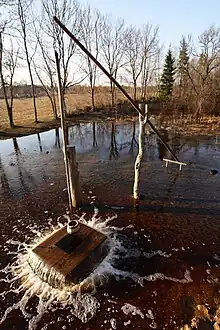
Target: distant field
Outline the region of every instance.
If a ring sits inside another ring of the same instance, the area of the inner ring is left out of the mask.
[[[21,99],[14,99],[14,121],[15,125],[21,125],[25,123],[32,122],[34,121],[34,113],[32,99],[30,98],[23,98]],[[66,97],[67,113],[71,114],[75,112],[83,111],[91,107],[91,97],[89,93],[82,94],[67,94]],[[49,98],[45,96],[36,98],[37,103],[38,119],[40,121],[47,121],[52,119],[53,115],[51,106]],[[105,107],[111,103],[111,97],[110,93],[96,92],[96,96],[95,96],[97,108]],[[8,118],[7,114],[4,100],[0,99],[0,126],[8,126]],[[119,94],[117,97],[118,100],[124,98]]]

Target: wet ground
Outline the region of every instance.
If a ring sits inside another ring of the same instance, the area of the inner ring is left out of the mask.
[[[100,309],[90,321],[84,324],[76,318],[69,320],[69,310],[56,308],[53,312],[46,312],[36,329],[116,329],[175,329],[179,329],[185,324],[189,324],[196,311],[196,305],[206,305],[210,315],[200,325],[200,329],[214,329],[212,320],[220,303],[219,267],[220,263],[220,175],[211,175],[210,170],[215,169],[220,171],[220,145],[214,136],[181,137],[174,133],[162,132],[182,161],[191,162],[179,173],[177,165],[164,166],[163,157],[171,158],[155,135],[147,133],[145,140],[145,153],[141,175],[141,204],[139,210],[133,209],[132,194],[134,161],[137,153],[138,125],[134,123],[83,123],[69,128],[70,143],[76,146],[84,206],[77,214],[86,213],[86,218],[90,217],[93,211],[93,205],[98,207],[103,218],[117,214],[117,219],[113,220],[115,226],[122,228],[130,249],[134,248],[140,252],[120,264],[120,269],[136,274],[143,279],[143,283],[130,279],[111,280],[108,285],[97,292],[96,296],[100,303]],[[42,231],[47,227],[49,222],[55,225],[59,216],[66,213],[68,205],[61,145],[61,134],[59,130],[52,130],[47,132],[11,140],[0,141],[0,228],[1,232],[0,243],[1,268],[12,262],[16,245],[10,244],[10,240],[24,242],[33,239],[38,230]],[[28,321],[18,309],[10,313],[4,322],[0,325],[0,329],[28,329]],[[2,317],[6,308],[20,297],[11,292],[0,297],[0,317]],[[35,313],[35,299],[26,307]],[[0,281],[0,292],[6,291],[6,282]],[[127,303],[137,308],[127,314],[129,309]],[[1,279],[6,275],[0,273]],[[29,230],[35,226],[35,230]]]

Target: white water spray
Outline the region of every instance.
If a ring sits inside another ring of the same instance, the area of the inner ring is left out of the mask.
[[[139,274],[121,270],[115,265],[115,261],[132,257],[139,258],[141,255],[147,258],[151,258],[158,254],[166,258],[171,256],[161,251],[148,253],[141,253],[138,249],[127,248],[124,235],[119,234],[124,228],[117,228],[110,223],[117,218],[117,215],[103,219],[96,212],[88,222],[85,218],[86,213],[77,219],[82,223],[84,223],[105,234],[108,238],[107,242],[109,249],[109,253],[91,274],[80,283],[75,285],[64,286],[60,289],[52,288],[46,281],[46,276],[48,280],[48,271],[47,266],[37,259],[31,261],[32,269],[28,259],[37,257],[31,252],[34,246],[47,238],[54,231],[65,225],[68,219],[66,214],[63,219],[60,216],[57,221],[57,226],[52,226],[50,218],[49,227],[45,228],[44,234],[36,230],[36,225],[30,230],[38,237],[33,243],[28,244],[13,240],[8,240],[6,243],[9,247],[10,252],[10,246],[17,246],[17,252],[10,253],[14,255],[15,261],[11,264],[0,270],[0,282],[4,282],[5,287],[5,291],[1,293],[1,298],[6,300],[9,293],[13,294],[16,302],[6,309],[0,323],[1,324],[13,310],[19,309],[28,321],[28,329],[33,330],[35,329],[45,313],[59,309],[70,309],[70,317],[74,322],[73,315],[84,323],[88,322],[97,312],[100,307],[100,303],[95,296],[98,287],[106,283],[110,277],[114,276],[117,279],[131,279],[135,282],[143,286],[145,281],[166,280],[170,280],[175,282],[186,283],[192,281],[188,270],[183,280],[167,277],[163,274],[158,273],[142,277]],[[27,307],[32,297],[38,297],[38,302],[34,314],[27,312]],[[56,282],[63,283],[63,277],[51,268],[49,276]],[[42,271],[41,280],[35,273],[35,267],[41,267]]]

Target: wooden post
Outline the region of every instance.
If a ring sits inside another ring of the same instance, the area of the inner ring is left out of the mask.
[[[68,155],[68,159],[70,183],[70,188],[72,205],[74,208],[81,205],[82,204],[81,199],[80,189],[79,184],[79,177],[78,164],[76,161],[76,155],[75,146],[68,145],[67,147]]]
[[[68,163],[67,150],[67,142],[68,138],[67,133],[67,129],[65,123],[65,119],[64,104],[61,89],[62,89],[61,80],[60,66],[58,53],[55,50],[55,57],[57,74],[58,86],[58,90],[59,104],[61,116],[61,126],[62,134],[63,146],[64,162],[65,166],[66,178],[68,193],[69,203],[70,213],[72,213],[73,209],[74,202],[72,200],[70,184],[70,175]]]
[[[148,111],[147,104],[145,106],[145,115],[143,116],[139,114],[139,149],[137,157],[135,163],[135,168],[134,183],[133,190],[134,206],[137,208],[139,205],[139,190],[140,172],[141,164],[143,157],[144,147],[145,127],[145,126],[147,122],[147,115]],[[141,104],[139,106],[141,109]]]

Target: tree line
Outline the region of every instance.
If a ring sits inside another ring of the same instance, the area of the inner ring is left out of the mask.
[[[54,57],[54,50],[58,52],[60,61],[62,80],[62,95],[65,105],[65,94],[73,87],[79,85],[88,85],[91,97],[91,108],[95,110],[96,102],[95,96],[97,84],[109,85],[111,97],[111,108],[117,106],[117,95],[114,85],[103,77],[93,62],[79,50],[69,37],[54,23],[53,16],[57,16],[88,49],[106,68],[113,77],[123,84],[130,87],[135,101],[145,101],[152,97],[174,109],[178,113],[191,114],[197,117],[204,114],[219,115],[220,84],[218,79],[220,71],[220,30],[212,25],[194,41],[191,36],[183,37],[180,42],[179,53],[176,57],[170,46],[163,64],[163,55],[162,46],[159,39],[159,27],[147,23],[141,27],[129,25],[122,19],[113,19],[110,15],[103,16],[99,11],[88,6],[83,7],[75,0],[0,0],[1,15],[0,20],[0,84],[9,119],[10,126],[14,127],[13,114],[13,109],[15,78],[24,72],[30,84],[35,122],[39,121],[36,102],[36,86],[40,85],[49,99],[54,117],[58,118],[56,71]]]

